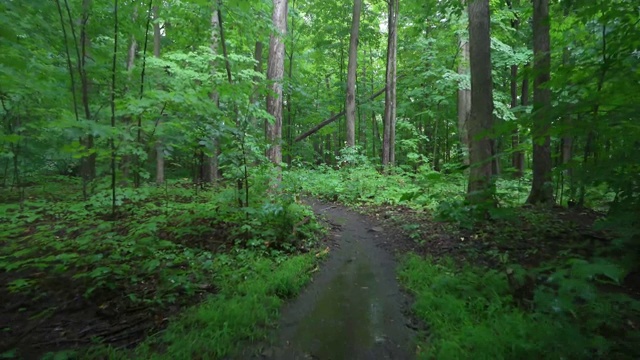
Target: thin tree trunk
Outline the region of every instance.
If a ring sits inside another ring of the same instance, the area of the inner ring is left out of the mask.
[[[368,145],[366,133],[367,129],[367,121],[365,115],[362,111],[358,111],[359,131],[358,130],[359,138],[359,143],[361,141],[365,156],[367,153],[367,149]],[[362,81],[365,85],[363,87],[366,94],[367,74],[367,61],[365,60],[363,66],[362,77]],[[364,53],[365,59],[367,56],[365,48]],[[360,105],[359,100],[356,105],[358,106]]]
[[[339,75],[339,84],[341,85],[345,83],[344,76],[344,50],[342,38],[340,40],[340,52]],[[341,139],[342,133],[342,124],[341,117],[338,117],[337,131],[335,151],[335,155],[337,158],[342,147],[342,143]],[[346,114],[345,103],[342,103],[341,106],[340,113],[344,115]]]
[[[116,106],[115,102],[116,94],[116,77],[117,61],[118,39],[118,0],[114,0],[114,41],[112,63],[112,70],[110,102],[111,114],[111,127],[113,131],[116,126]],[[110,136],[111,164],[111,184],[112,206],[112,215],[115,221],[116,207],[116,149],[114,135]]]
[[[144,93],[144,89],[146,69],[146,65],[149,31],[153,14],[152,8],[153,4],[153,0],[149,0],[147,12],[147,16],[145,28],[145,32],[142,61],[142,66],[140,78],[139,99],[142,99]],[[140,156],[137,153],[134,157],[136,170],[134,174],[134,187],[138,188],[141,184],[141,176],[142,168]],[[138,114],[137,119],[136,140],[136,144],[140,150],[144,149],[144,146],[142,142],[142,118],[141,114]]]
[[[439,120],[436,118],[434,122],[434,126],[433,141],[433,148],[432,152],[433,164],[433,168],[436,172],[440,170],[439,160],[440,162],[438,151],[438,134]],[[436,113],[440,112],[439,111],[439,105],[437,111]]]
[[[465,165],[469,165],[469,140],[467,126],[471,108],[471,91],[469,85],[465,83],[460,83],[458,93],[458,131],[463,158],[463,162]],[[467,39],[460,38],[460,47],[461,59],[458,68],[458,75],[469,75],[469,43]]]
[[[163,184],[165,180],[164,147],[160,138],[155,143],[156,157],[156,184]],[[154,47],[153,51],[154,57],[159,58],[161,49],[161,39],[160,24],[155,20],[154,25]],[[159,11],[157,5],[153,7],[153,13],[154,19],[158,20],[158,15]],[[162,122],[160,118],[157,122],[158,127],[162,126]]]
[[[292,136],[293,107],[292,106],[292,88],[290,85],[287,92],[287,118],[286,145],[287,143],[286,155],[287,163],[289,167],[291,166],[293,145]],[[291,44],[289,52],[289,58],[288,75],[289,83],[292,83],[292,77],[294,64],[295,42],[295,21],[292,13],[291,19],[291,23],[290,30]],[[295,0],[293,0],[292,4],[292,8],[295,9]]]
[[[287,28],[286,20],[287,10],[287,0],[273,0],[274,6],[272,19],[275,31],[270,38],[267,76],[268,80],[272,83],[270,91],[267,97],[267,112],[273,116],[274,120],[274,124],[267,124],[267,139],[270,144],[267,155],[270,160],[279,167],[282,162],[282,122],[283,102],[282,96],[283,92],[282,83],[284,72],[284,62],[285,46],[283,38],[286,34]]]
[[[532,131],[533,137],[533,179],[532,188],[526,203],[535,204],[541,203],[554,204],[554,198],[551,174],[552,166],[550,139],[549,131],[551,124],[550,118],[551,92],[546,84],[550,81],[550,66],[551,62],[549,24],[549,13],[548,0],[534,0],[533,22],[534,50],[534,70],[536,74],[534,81],[534,106]]]
[[[351,147],[355,146],[355,135],[356,89],[357,53],[358,43],[359,42],[358,37],[362,2],[363,0],[354,0],[352,23],[349,48],[346,96],[346,146]]]
[[[596,91],[598,95],[598,99],[594,104],[592,110],[594,123],[598,122],[600,105],[599,96],[604,84],[609,66],[609,60],[607,56],[607,24],[602,24],[602,48],[601,71],[598,79]],[[583,157],[582,167],[586,169],[590,156],[593,156],[593,161],[597,163],[598,157],[595,144],[597,139],[597,134],[589,123],[588,125],[590,129],[588,132]],[[586,188],[585,180],[582,180],[580,187],[580,194],[577,206],[581,208],[584,207],[585,202]]]
[[[570,164],[573,157],[573,138],[570,133],[570,129],[572,129],[572,118],[570,114],[568,114],[563,117],[564,127],[563,132],[564,134],[561,139],[561,159],[564,169],[562,174],[563,190],[565,181],[568,181],[571,185],[572,169]],[[566,46],[563,50],[563,65],[567,66],[569,59],[569,50]],[[570,186],[569,193],[570,198],[573,198],[573,188]],[[565,12],[565,16],[568,15],[568,6]],[[560,202],[562,202],[564,191],[561,197]]]
[[[256,41],[255,45],[254,56],[255,63],[254,67],[254,71],[261,74],[263,71],[263,43],[260,41]],[[250,98],[250,102],[255,105],[259,101],[258,92],[259,88],[258,83],[260,80],[260,76],[254,76],[253,80],[255,84]],[[255,116],[252,120],[253,125],[258,125],[254,122],[256,121]]]
[[[204,181],[210,183],[214,183],[219,179],[218,172],[219,174],[218,165],[218,142],[216,136],[210,136],[208,140],[211,142],[211,154],[204,157],[205,170],[204,173]],[[210,48],[213,56],[218,54],[219,37],[220,31],[219,27],[218,6],[214,5],[211,17],[211,27]],[[219,95],[215,88],[215,84],[209,95],[209,96],[213,104],[217,107],[219,106]],[[216,75],[217,62],[214,60],[210,63],[212,76]]]
[[[396,64],[397,32],[398,0],[389,0],[388,11],[388,39],[387,54],[386,77],[385,108],[384,117],[383,151],[382,162],[382,166],[389,166],[394,164],[395,160],[395,143],[396,99]]]
[[[375,110],[372,109],[371,113],[372,123],[372,136],[371,140],[372,144],[372,157],[376,157],[382,159],[381,154],[377,154],[376,147],[377,138],[379,137],[378,124],[377,125]],[[371,80],[370,87],[371,93],[374,93],[375,82],[374,73],[375,72],[371,71]],[[371,65],[373,68],[374,64],[373,52],[370,47],[369,55],[370,53],[370,59]],[[386,90],[386,85],[385,88]]]
[[[87,29],[89,20],[92,3],[91,0],[83,0],[82,5],[82,16],[80,24],[80,43],[75,45],[77,50],[80,47],[78,54],[78,70],[80,75],[81,87],[81,101],[83,106],[85,119],[89,121],[92,117],[89,101],[89,95],[90,89],[89,82],[86,70],[86,61],[89,55],[87,50],[90,46],[90,40]],[[86,184],[95,178],[96,172],[96,154],[93,150],[94,144],[94,140],[93,135],[88,135],[81,139],[81,143],[90,154],[81,158],[81,172],[83,180],[83,193],[86,199],[87,193]],[[72,31],[75,41],[75,32],[72,25]],[[67,12],[70,14],[67,2]]]
[[[512,154],[512,166],[515,170],[513,175],[517,178],[521,178],[523,176],[524,168],[524,155],[523,151],[519,149],[520,143],[520,138],[518,126],[515,123],[511,138]],[[511,109],[518,107],[518,86],[517,82],[518,70],[518,65],[511,65],[511,72],[510,86],[511,96]],[[524,86],[522,91],[525,91]]]
[[[134,34],[131,34],[129,46],[127,56],[126,68],[128,76],[127,87],[127,91],[128,91],[132,73],[135,63],[135,57],[138,47],[137,41]],[[126,185],[129,177],[131,161],[131,154],[124,154],[121,161],[122,177],[122,181],[123,185]],[[138,13],[138,7],[135,5],[134,10],[132,17],[132,21],[135,23],[137,19]],[[131,117],[127,115],[124,119],[125,126],[128,128],[131,122]]]
[[[491,70],[490,29],[490,23],[489,0],[474,0],[469,4],[468,9],[469,14],[471,89],[471,110],[468,127],[470,142],[470,168],[468,192],[468,199],[474,203],[493,203],[492,166],[492,160],[493,150],[491,138],[489,137],[493,127],[493,99],[492,94],[493,86]]]
[[[520,137],[518,125],[516,122],[512,131],[511,141],[512,153],[511,163],[514,170],[514,178],[522,178],[524,171],[524,155],[523,151],[519,149],[520,143]],[[510,87],[511,103],[512,110],[518,106],[518,85],[517,81],[518,75],[518,65],[512,65],[511,69]],[[513,13],[515,18],[511,21],[511,25],[514,30],[518,31],[520,23],[517,13]],[[509,0],[507,3],[509,8],[514,12],[514,3]],[[515,0],[515,5],[519,5],[519,0]],[[523,91],[527,91],[526,90],[523,83]]]

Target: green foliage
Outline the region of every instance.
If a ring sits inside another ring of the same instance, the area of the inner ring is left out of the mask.
[[[275,204],[267,200],[253,208],[237,209],[232,189],[196,193],[177,182],[164,188],[147,187],[119,192],[117,198],[121,220],[112,223],[103,221],[104,216],[110,216],[110,196],[106,192],[98,192],[87,201],[25,202],[23,211],[14,205],[2,204],[3,214],[0,220],[4,225],[0,234],[3,240],[0,255],[0,270],[7,272],[19,271],[28,277],[13,280],[8,286],[10,291],[33,293],[45,290],[55,279],[72,275],[72,280],[82,295],[89,298],[97,291],[117,291],[137,302],[174,302],[178,293],[193,294],[214,274],[214,252],[228,246],[248,247],[270,256],[282,256],[302,248],[309,248],[319,229],[312,212],[307,208],[294,202],[292,197],[282,196]],[[156,286],[143,293],[137,292],[138,285],[149,281]]]
[[[118,350],[108,347],[97,347],[81,352],[83,358],[94,359],[127,359],[132,357],[150,359],[191,359],[195,357],[217,359],[236,354],[242,350],[242,343],[266,339],[268,327],[273,326],[283,301],[297,294],[309,280],[311,272],[317,260],[312,254],[293,256],[279,262],[259,256],[252,252],[243,250],[233,254],[220,254],[215,257],[215,281],[219,289],[218,293],[207,298],[203,303],[188,310],[177,318],[172,320],[165,330],[147,339],[133,350]]]
[[[278,312],[283,300],[295,296],[310,279],[310,270],[314,267],[315,259],[313,255],[295,256],[278,263],[268,259],[253,256],[247,257],[239,254],[234,258],[228,258],[217,267],[217,282],[220,287],[220,292],[175,321],[163,332],[149,339],[134,351],[135,357],[155,359],[191,359],[195,356],[207,358],[221,358],[240,350],[240,341],[247,340],[254,341],[264,339],[266,335],[266,325],[272,325],[277,318]],[[239,270],[234,263],[242,266]]]
[[[429,359],[516,359],[563,358],[608,358],[631,359],[639,355],[634,345],[640,338],[640,332],[629,328],[628,321],[638,314],[640,303],[622,294],[597,292],[594,281],[601,274],[617,278],[620,274],[611,266],[603,263],[593,264],[581,261],[569,264],[569,268],[549,277],[536,291],[535,308],[531,311],[518,307],[513,286],[509,283],[507,273],[467,266],[459,268],[451,260],[437,261],[412,255],[405,258],[399,270],[400,281],[416,296],[414,307],[415,314],[429,324],[430,332],[421,348],[420,358]]]
[[[426,166],[421,167],[418,173],[408,173],[398,169],[392,174],[382,174],[373,167],[367,164],[359,166],[348,166],[339,170],[334,170],[328,167],[321,167],[316,170],[299,169],[291,172],[292,176],[296,178],[299,185],[303,190],[315,196],[332,201],[339,201],[351,205],[367,204],[374,205],[405,205],[417,208],[431,208],[437,206],[439,199],[449,197],[460,197],[461,177],[456,174],[449,176],[431,170]]]

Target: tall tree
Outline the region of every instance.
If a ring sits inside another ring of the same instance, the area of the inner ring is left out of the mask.
[[[393,165],[395,162],[395,133],[396,111],[396,93],[397,53],[397,22],[398,16],[399,0],[388,0],[388,30],[387,53],[386,76],[384,121],[383,144],[383,151],[382,162],[383,166]]]
[[[111,120],[111,129],[115,131],[116,125],[116,82],[117,66],[118,44],[118,0],[114,0],[114,41],[112,63],[112,72],[110,98]],[[116,148],[114,135],[111,135],[109,142],[111,153],[111,184],[112,206],[112,216],[115,221],[116,209]]]
[[[469,154],[471,167],[469,176],[468,195],[469,200],[475,203],[491,202],[493,193],[492,174],[492,165],[493,149],[490,134],[493,127],[493,88],[491,68],[490,23],[489,0],[474,0],[468,5],[469,23],[470,63],[471,79],[471,109],[468,127],[470,143]]]
[[[562,204],[562,199],[564,195],[564,186],[567,181],[569,182],[569,199],[573,198],[575,194],[572,180],[573,174],[572,168],[570,163],[573,157],[573,148],[574,140],[571,133],[573,129],[573,122],[570,110],[562,119],[563,127],[563,135],[561,139],[561,158],[564,169],[562,176],[562,190],[560,197],[560,201]],[[570,49],[568,44],[563,48],[562,65],[564,67],[568,67],[570,62]],[[571,3],[563,4],[563,13],[564,17],[568,17],[570,14]]]
[[[211,155],[205,156],[205,163],[204,180],[207,182],[215,182],[218,177],[218,141],[216,136],[210,136],[211,148]],[[219,35],[219,31],[218,3],[216,2],[213,7],[211,18],[211,27],[210,48],[213,56],[218,54]],[[209,95],[211,100],[215,107],[219,107],[219,95],[215,88],[211,90]],[[216,73],[217,62],[215,60],[210,62],[212,75]]]
[[[551,63],[550,44],[549,5],[548,0],[533,0],[534,75],[534,101],[532,134],[533,138],[533,183],[527,202],[531,204],[546,203],[554,203],[553,190],[551,179],[552,162],[549,130],[550,124],[551,91],[546,84],[550,81],[550,67]]]
[[[165,179],[164,154],[164,147],[161,140],[158,139],[155,146],[156,154],[156,183],[160,184],[164,183]],[[159,16],[159,10],[157,5],[153,7],[154,23],[154,46],[153,51],[154,57],[159,58],[161,49],[161,37],[160,24],[158,20]],[[158,127],[162,126],[161,121],[162,120],[158,120],[157,124]]]
[[[469,143],[467,124],[469,118],[471,107],[471,92],[469,85],[466,81],[461,81],[458,90],[458,132],[463,154],[463,160],[466,165],[470,164],[468,155]],[[459,42],[461,58],[458,67],[458,75],[468,75],[469,71],[469,41],[461,36]]]
[[[263,43],[259,40],[255,42],[254,57],[254,62],[255,60],[254,70],[256,73],[263,74]],[[256,75],[253,80],[254,80],[255,84],[252,90],[250,98],[250,103],[255,104],[259,101],[260,97],[258,95],[260,76]],[[256,119],[255,117],[252,117],[252,123],[257,127]]]
[[[348,62],[346,96],[346,103],[345,107],[346,111],[346,143],[347,147],[351,147],[355,146],[355,140],[356,94],[356,81],[358,40],[359,33],[361,9],[362,5],[362,0],[354,0],[352,23],[350,39]]]
[[[83,0],[82,5],[82,18],[80,24],[80,49],[79,64],[78,68],[80,73],[81,85],[81,96],[86,120],[92,120],[92,115],[90,105],[90,94],[91,88],[87,71],[87,61],[91,56],[89,50],[91,47],[91,40],[88,29],[90,16],[92,7],[92,0]],[[89,151],[89,156],[82,157],[82,173],[85,187],[87,181],[92,180],[96,177],[96,167],[97,153],[93,150],[94,144],[94,136],[90,134],[83,140],[85,148]]]
[[[290,30],[289,37],[291,41],[290,43],[289,50],[285,52],[288,53],[288,72],[287,76],[289,85],[286,97],[287,111],[286,141],[287,148],[287,156],[286,157],[288,166],[291,166],[293,147],[292,126],[293,128],[293,103],[292,99],[293,91],[292,83],[293,85],[293,78],[295,46],[296,35],[295,30],[296,25],[295,18],[295,13],[296,1],[292,0],[292,4],[290,18],[291,23],[289,27]]]
[[[267,78],[271,83],[271,87],[267,97],[267,112],[273,116],[274,124],[267,123],[267,140],[271,143],[266,155],[274,164],[279,165],[282,161],[282,147],[281,143],[282,137],[283,93],[282,82],[284,74],[284,66],[285,46],[283,38],[286,34],[287,28],[287,0],[273,0],[273,11],[272,20],[275,32],[270,36]]]
[[[514,128],[511,135],[511,145],[512,149],[511,164],[514,169],[514,176],[517,178],[522,178],[524,171],[524,153],[520,148],[520,132],[517,124],[514,124]],[[510,86],[511,108],[514,109],[518,106],[518,72],[519,64],[512,64],[511,69]],[[513,18],[511,21],[511,26],[516,32],[519,30],[520,20],[515,9],[519,4],[519,0],[511,1],[512,0],[507,0],[507,4],[509,8],[513,13]],[[523,91],[527,91],[526,90],[523,86]]]
[[[134,69],[136,53],[138,49],[138,44],[134,33],[130,34],[130,41],[127,54],[126,67],[127,75],[127,92],[131,81],[131,77]],[[122,181],[124,185],[128,180],[130,169],[131,156],[127,153],[128,154],[123,154],[121,162],[122,174]],[[135,23],[138,17],[138,6],[135,4],[132,16],[132,22]],[[131,117],[127,115],[123,120],[126,126],[129,126],[131,122]]]

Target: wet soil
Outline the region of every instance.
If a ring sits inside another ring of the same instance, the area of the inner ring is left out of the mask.
[[[276,359],[411,359],[414,353],[413,344],[414,331],[410,327],[411,321],[408,315],[409,299],[401,292],[395,277],[396,262],[388,244],[394,239],[394,230],[385,228],[371,218],[346,209],[338,205],[309,201],[315,212],[326,220],[331,228],[329,244],[330,252],[327,260],[321,265],[321,269],[307,289],[293,302],[287,305],[282,311],[275,344],[260,353],[259,358]]]

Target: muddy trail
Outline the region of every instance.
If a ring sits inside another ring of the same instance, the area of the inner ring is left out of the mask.
[[[316,213],[330,224],[329,257],[321,265],[312,282],[299,297],[284,307],[274,345],[261,352],[260,358],[273,359],[411,359],[413,355],[413,331],[409,328],[410,321],[407,315],[409,301],[400,290],[395,275],[396,263],[392,254],[386,250],[394,234],[367,217],[333,204],[308,201]]]

